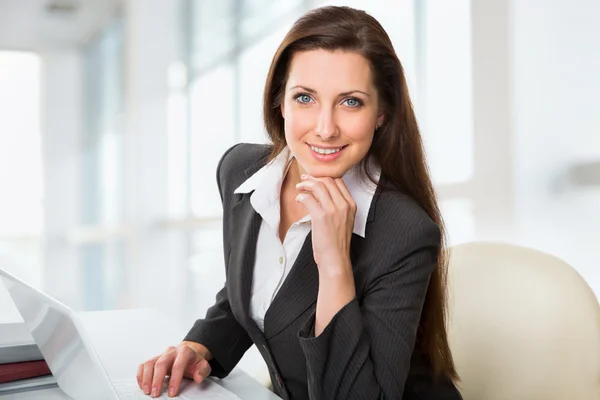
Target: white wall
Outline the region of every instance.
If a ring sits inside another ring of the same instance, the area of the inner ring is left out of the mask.
[[[515,177],[515,198],[518,241],[556,255],[570,263],[579,271],[600,297],[600,260],[597,249],[600,244],[600,187],[579,188],[561,187],[565,171],[578,162],[590,159],[600,161],[600,42],[600,26],[598,19],[600,4],[597,0],[512,0],[512,58]]]

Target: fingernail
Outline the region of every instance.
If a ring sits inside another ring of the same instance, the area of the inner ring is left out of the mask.
[[[149,393],[149,389],[148,385],[144,385],[143,388],[143,390],[144,394],[148,395]]]
[[[297,196],[296,199],[297,202],[301,202],[303,200],[304,196],[305,195],[301,194]]]
[[[152,397],[156,397],[158,395],[158,391],[156,387],[153,387],[152,390],[151,395]]]
[[[175,388],[169,388],[168,395],[170,397],[175,397],[175,392],[176,394]]]

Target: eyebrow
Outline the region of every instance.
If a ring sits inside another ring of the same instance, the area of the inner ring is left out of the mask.
[[[370,94],[360,90],[350,90],[352,91],[343,92],[338,95],[341,96],[346,96],[350,95],[354,93],[361,93],[370,98]],[[301,85],[297,85],[292,87],[288,90],[292,90],[298,88],[302,89],[310,93],[315,94],[317,93],[317,91],[313,89]]]

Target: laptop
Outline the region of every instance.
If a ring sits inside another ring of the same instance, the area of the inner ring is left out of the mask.
[[[152,399],[139,389],[135,376],[127,380],[112,381],[102,363],[76,313],[70,308],[31,286],[0,268],[0,278],[4,283],[35,342],[38,346],[58,385],[63,392],[75,400]],[[177,399],[202,400],[240,400],[236,395],[208,378],[199,385],[188,379],[183,379]],[[166,380],[160,399],[170,399],[166,393]]]

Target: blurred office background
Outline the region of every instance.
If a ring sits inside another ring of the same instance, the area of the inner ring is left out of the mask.
[[[307,10],[326,4],[350,5],[371,12],[388,31],[406,71],[447,225],[450,245],[475,240],[500,240],[548,251],[572,264],[600,297],[600,89],[599,2],[595,0],[369,0],[338,1],[298,0],[0,0],[0,259],[3,266],[78,311],[129,308],[159,308],[185,326],[204,314],[224,282],[220,221],[221,210],[215,178],[215,167],[222,153],[235,142],[266,142],[261,121],[262,89],[272,55],[292,22]],[[0,287],[0,321],[19,319],[5,291]],[[260,356],[252,349],[240,365],[256,377],[260,372]]]

